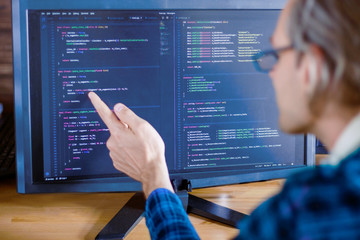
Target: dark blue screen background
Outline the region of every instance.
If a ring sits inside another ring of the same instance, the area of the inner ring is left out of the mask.
[[[199,172],[256,171],[304,166],[304,136],[287,136],[279,130],[277,124],[278,113],[271,81],[266,75],[258,73],[253,69],[251,56],[262,49],[271,47],[268,42],[280,11],[270,10],[233,10],[119,11],[37,11],[29,11],[29,30],[34,42],[32,53],[37,52],[40,57],[31,57],[33,71],[39,75],[31,78],[31,84],[41,89],[42,133],[44,151],[42,163],[43,179],[47,181],[115,176],[122,176],[113,167],[105,145],[109,132],[98,116],[87,97],[88,91],[94,91],[112,108],[114,104],[121,102],[127,105],[137,114],[152,124],[159,132],[165,142],[167,163],[171,173]]]

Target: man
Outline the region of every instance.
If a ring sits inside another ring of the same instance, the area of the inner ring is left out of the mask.
[[[327,146],[331,153],[327,164],[313,169],[307,169],[289,178],[281,192],[258,207],[252,214],[239,224],[242,233],[236,239],[360,239],[360,49],[360,2],[356,0],[290,0],[281,15],[271,41],[275,50],[267,52],[256,58],[258,64],[265,70],[269,70],[275,88],[280,115],[279,124],[283,131],[290,133],[313,133]],[[164,144],[157,132],[146,122],[122,104],[115,105],[113,114],[95,93],[90,93],[89,97],[103,120],[109,128],[111,135],[107,143],[114,167],[141,182],[147,199],[146,208],[146,220],[152,239],[197,239],[198,237],[170,184],[164,153]],[[272,67],[264,68],[265,57],[273,57],[278,60]]]

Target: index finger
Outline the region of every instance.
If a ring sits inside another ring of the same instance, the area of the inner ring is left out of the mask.
[[[108,128],[109,128],[110,134],[120,123],[116,116],[110,109],[100,98],[96,93],[92,92],[91,91],[88,95],[93,105],[97,111],[100,117]]]

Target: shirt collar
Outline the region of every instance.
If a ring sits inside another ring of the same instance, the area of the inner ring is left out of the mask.
[[[329,158],[321,163],[323,164],[338,165],[341,161],[341,160],[345,158],[353,152],[358,148],[360,147],[360,114],[358,114],[347,126],[340,136],[336,142],[334,147],[330,154]]]

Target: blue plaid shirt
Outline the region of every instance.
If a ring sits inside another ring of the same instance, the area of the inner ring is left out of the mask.
[[[191,223],[190,222],[186,212],[183,207],[181,202],[177,195],[173,193],[166,189],[157,189],[151,193],[146,202],[145,212],[146,220],[146,224],[148,227],[150,233],[151,239],[175,240],[176,239],[200,239]]]
[[[294,239],[305,240],[360,239],[360,148],[336,166],[326,165],[296,173],[287,180],[281,192],[260,205],[251,215],[239,223],[240,234],[235,239],[266,239],[271,240]],[[179,199],[176,195],[165,189],[157,189],[149,197],[146,204],[146,222],[152,239],[199,239],[185,212]]]

